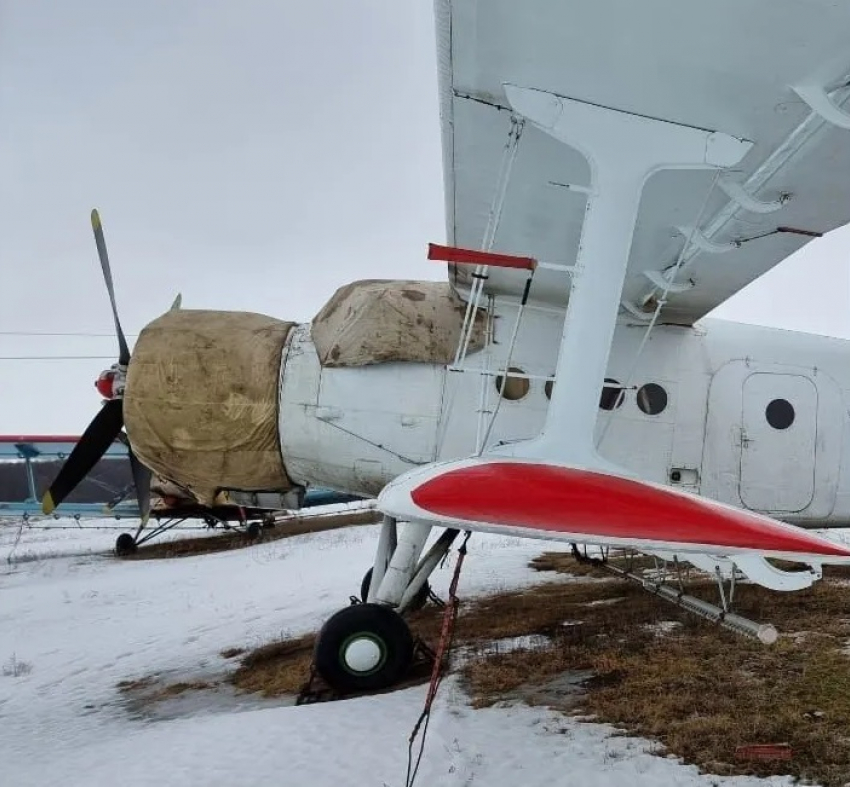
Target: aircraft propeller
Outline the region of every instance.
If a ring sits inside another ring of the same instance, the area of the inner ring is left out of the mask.
[[[111,305],[119,347],[118,361],[108,370],[101,373],[94,385],[105,400],[103,406],[86,429],[42,499],[42,509],[45,514],[50,514],[74,490],[118,438],[127,446],[142,524],[146,523],[150,513],[150,485],[152,473],[135,455],[124,432],[123,399],[127,369],[131,356],[118,314],[110,265],[101,221],[97,209],[92,209],[91,222],[103,275]]]

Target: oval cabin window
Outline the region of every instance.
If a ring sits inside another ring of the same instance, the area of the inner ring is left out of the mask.
[[[639,409],[647,415],[657,415],[665,410],[668,402],[667,392],[662,386],[655,383],[648,383],[639,388],[636,395],[636,399]]]
[[[599,406],[603,410],[610,411],[621,406],[625,397],[625,393],[620,384],[617,380],[610,378],[605,378],[605,384],[601,392]],[[544,386],[544,391],[547,399],[551,399],[554,383],[552,380],[547,380]]]
[[[528,394],[530,383],[528,379],[521,377],[515,377],[510,373],[519,374],[524,374],[524,370],[513,366],[508,369],[508,374],[507,379],[504,383],[504,391],[502,388],[504,379],[503,375],[498,375],[495,379],[495,384],[497,392],[502,391],[502,395],[505,399],[514,401],[521,399]]]
[[[611,411],[621,406],[625,397],[625,393],[618,381],[612,378],[605,378],[603,388],[601,393],[599,406],[601,410]]]

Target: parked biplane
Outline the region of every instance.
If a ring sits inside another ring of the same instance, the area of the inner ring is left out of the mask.
[[[174,484],[151,477],[149,517],[155,524],[141,521],[133,533],[121,533],[116,540],[116,553],[123,556],[133,553],[141,545],[190,520],[199,520],[208,528],[218,527],[243,531],[250,537],[259,537],[262,527],[272,527],[277,516],[286,511],[328,504],[353,501],[360,498],[321,489],[312,489],[303,493],[297,490],[281,494],[243,494],[221,495],[209,506],[199,504],[195,498]],[[43,517],[41,499],[51,480],[79,442],[79,436],[35,435],[0,435],[0,518],[20,518],[32,524]],[[111,444],[82,481],[50,515],[55,518],[64,517],[82,520],[111,518],[129,520],[142,519],[142,509],[134,496],[135,488],[125,434]]]
[[[139,463],[208,500],[221,489],[284,491],[313,484],[377,497],[385,517],[365,602],[341,609],[321,630],[315,651],[318,673],[339,690],[379,688],[395,682],[411,660],[412,640],[403,615],[460,531],[484,531],[581,544],[629,548],[672,563],[688,562],[717,575],[721,605],[692,606],[721,623],[769,642],[776,634],[731,614],[723,583],[738,576],[781,592],[802,589],[820,578],[823,563],[850,563],[850,547],[804,529],[850,526],[850,342],[706,318],[712,309],[812,240],[850,221],[850,49],[850,4],[828,0],[683,3],[672,0],[600,0],[581,4],[539,0],[435,0],[437,59],[448,243],[429,255],[448,264],[448,282],[360,281],[342,287],[308,325],[247,313],[172,309],[143,328],[131,355],[119,322],[102,229],[96,212],[92,220],[119,341],[118,362],[100,380],[106,401],[44,497],[46,512],[65,499],[124,428]],[[806,571],[780,570],[773,557],[806,565]],[[669,598],[685,603],[682,591],[669,586]],[[444,532],[424,551],[434,525]]]

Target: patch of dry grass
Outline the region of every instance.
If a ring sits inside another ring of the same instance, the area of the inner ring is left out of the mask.
[[[497,614],[504,604],[510,620],[535,597],[541,608],[551,609],[554,618],[585,618],[582,625],[559,628],[545,625],[545,613],[537,612],[530,621],[530,629],[551,635],[551,644],[542,649],[478,656],[461,670],[476,705],[489,705],[527,690],[529,700],[533,695],[531,689],[562,673],[586,669],[595,676],[584,684],[584,694],[560,706],[566,712],[588,714],[633,733],[659,740],[667,750],[713,774],[791,775],[831,787],[840,787],[850,781],[850,657],[841,652],[850,633],[847,613],[850,589],[828,579],[803,592],[780,594],[752,586],[739,586],[737,609],[742,615],[773,622],[784,634],[774,646],[766,647],[694,618],[629,584],[615,584],[624,598],[621,603],[586,606],[588,592],[603,600],[614,590],[606,583],[556,585],[488,599],[473,613]],[[738,745],[789,742],[794,756],[790,761],[739,761],[734,754]],[[661,636],[656,626],[661,619],[682,624]],[[693,594],[710,598],[710,584],[696,586]],[[561,558],[552,570],[568,571],[568,558]]]
[[[164,699],[182,694],[189,691],[199,691],[213,688],[214,684],[204,681],[183,681],[164,685],[156,694],[153,699],[158,700]]]
[[[380,521],[380,514],[371,508],[363,511],[348,512],[295,519],[281,523],[272,528],[263,528],[259,538],[251,538],[245,532],[225,531],[218,535],[154,542],[140,546],[135,553],[122,558],[129,560],[160,559],[178,558],[225,551],[242,548],[294,536],[353,526],[374,524]]]
[[[260,694],[267,697],[298,693],[309,678],[315,639],[315,634],[309,634],[293,639],[272,643],[251,651],[242,659],[239,667],[230,679],[234,686],[244,691]]]
[[[578,577],[587,577],[603,579],[612,579],[612,574],[594,562],[579,562],[573,557],[572,552],[556,552],[545,552],[530,561],[529,566],[535,570],[543,572],[552,571]],[[654,567],[655,561],[651,558],[618,550],[611,550],[609,560],[619,566],[637,572]]]
[[[120,681],[117,685],[118,689],[125,693],[144,691],[152,687],[155,683],[155,678],[152,676],[147,676],[138,679],[126,680]]]
[[[214,688],[216,684],[201,680],[166,683],[161,682],[154,676],[147,676],[139,679],[122,681],[117,684],[118,689],[139,708],[149,706],[191,691],[200,691]]]

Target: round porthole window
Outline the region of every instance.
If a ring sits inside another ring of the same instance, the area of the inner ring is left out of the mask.
[[[656,415],[662,413],[666,407],[668,402],[667,393],[663,387],[655,383],[649,383],[640,387],[637,392],[636,398],[639,409],[647,415]]]
[[[611,378],[605,378],[605,384],[601,392],[599,406],[603,410],[610,411],[621,406],[625,397],[625,393],[620,386],[619,381]]]
[[[765,412],[765,416],[768,423],[772,428],[779,430],[785,430],[793,424],[795,417],[795,412],[791,403],[784,399],[773,399],[767,406]]]
[[[504,389],[501,393],[505,399],[515,401],[523,398],[528,393],[530,386],[529,380],[525,378],[512,376],[511,373],[520,374],[524,374],[523,370],[513,366],[508,369],[508,374],[507,379],[504,383]],[[504,377],[500,375],[495,378],[495,384],[497,392],[503,389],[502,388]]]

